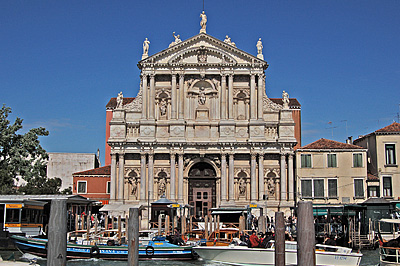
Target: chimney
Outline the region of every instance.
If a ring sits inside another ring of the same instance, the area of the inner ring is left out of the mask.
[[[353,144],[353,136],[352,136],[348,137],[348,139],[346,141],[347,144]]]

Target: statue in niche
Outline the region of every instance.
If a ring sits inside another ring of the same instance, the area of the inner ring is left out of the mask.
[[[275,180],[271,177],[269,177],[267,183],[268,196],[274,196],[275,192]]]
[[[199,89],[198,102],[200,105],[204,105],[206,101],[206,98],[205,91],[204,87],[202,87]]]
[[[202,32],[206,33],[206,29],[207,17],[204,11],[202,11],[202,13],[200,15],[201,20],[200,23],[201,28],[200,33],[202,33]]]
[[[133,195],[137,200],[137,194],[138,182],[137,178],[130,176],[125,178],[127,179],[127,181],[131,186],[131,195]]]
[[[287,109],[289,106],[289,96],[287,92],[285,91],[283,91],[282,96],[283,104],[283,108]]]
[[[161,196],[161,195],[165,195],[166,189],[166,181],[164,176],[163,178],[159,179],[158,190],[158,195]]]
[[[123,103],[123,94],[121,90],[120,94],[119,92],[117,98],[117,103],[116,108],[121,108]]]
[[[167,107],[166,101],[165,99],[161,99],[160,104],[160,112],[161,116],[165,116],[166,115]]]
[[[263,45],[262,44],[261,38],[260,37],[256,45],[257,49],[257,53],[260,54],[262,54]]]
[[[246,183],[244,178],[240,178],[239,181],[239,195],[245,195],[246,189]]]
[[[145,38],[145,41],[143,43],[143,55],[148,55],[150,41],[148,41],[148,38]]]

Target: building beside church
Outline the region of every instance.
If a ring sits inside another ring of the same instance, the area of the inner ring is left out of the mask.
[[[149,41],[144,41],[142,59],[138,64],[141,74],[140,90],[135,98],[124,98],[122,92],[107,104],[107,133],[106,162],[111,164],[110,204],[121,205],[145,205],[159,199],[163,194],[172,201],[194,206],[195,215],[201,216],[207,214],[212,207],[243,207],[253,203],[268,207],[269,216],[278,210],[289,212],[295,201],[294,148],[300,141],[300,105],[296,99],[290,99],[284,90],[281,99],[272,99],[267,96],[265,87],[267,63],[263,58],[261,38],[257,44],[257,56],[250,54],[237,48],[228,36],[222,41],[206,34],[206,24],[203,17],[200,33],[182,42],[178,34],[168,48],[152,55],[148,55]]]

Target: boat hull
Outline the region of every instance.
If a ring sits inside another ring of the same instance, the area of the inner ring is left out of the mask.
[[[203,247],[194,247],[194,249],[199,256],[208,261],[234,265],[266,265],[271,266],[275,265],[275,256],[274,249],[250,248],[238,246],[220,247]],[[362,254],[337,254],[329,252],[320,252],[316,251],[316,265],[329,265],[352,266],[356,266],[360,265]],[[286,265],[297,265],[297,250],[286,250],[285,257]]]
[[[81,259],[96,258],[106,260],[128,260],[128,246],[112,246],[100,245],[96,246],[73,244],[67,244],[67,259]],[[139,247],[139,260],[192,260],[197,258],[197,254],[192,249],[192,247],[184,246],[179,246],[163,245],[166,243],[158,242],[151,242],[151,245]],[[20,250],[25,253],[29,253],[44,258],[47,256],[47,239],[40,239],[17,236],[12,236],[13,241]]]

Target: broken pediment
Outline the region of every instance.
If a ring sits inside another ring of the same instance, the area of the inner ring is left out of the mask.
[[[268,65],[266,62],[233,46],[206,34],[201,33],[187,40],[183,41],[149,57],[139,62],[140,69],[148,64],[154,65],[167,66],[185,65],[190,66],[204,65],[237,66],[257,66],[265,69]]]

